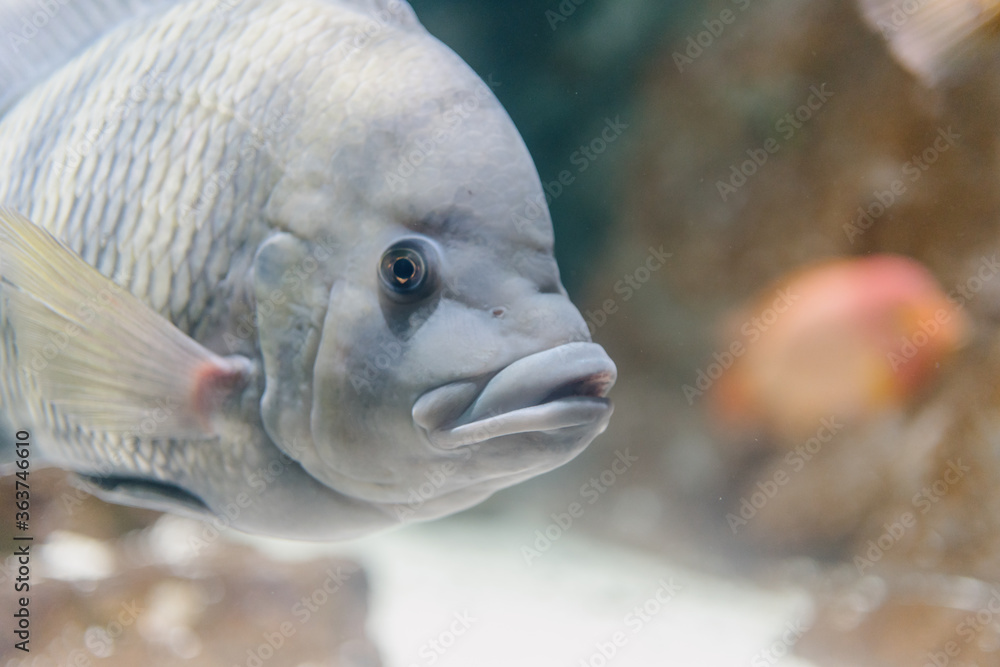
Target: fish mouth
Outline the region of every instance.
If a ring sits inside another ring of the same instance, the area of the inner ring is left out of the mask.
[[[426,432],[431,443],[441,449],[451,450],[507,435],[530,432],[545,432],[591,424],[603,431],[613,410],[611,402],[605,397],[617,379],[617,369],[600,344],[578,342],[566,344],[521,358],[490,376],[451,383],[425,393],[414,404],[412,414],[415,423]]]

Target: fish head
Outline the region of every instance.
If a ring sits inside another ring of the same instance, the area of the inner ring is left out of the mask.
[[[275,224],[314,245],[328,238],[332,259],[308,278],[326,297],[314,350],[296,372],[293,381],[310,387],[290,417],[282,410],[264,410],[265,427],[279,447],[298,428],[307,445],[292,453],[309,473],[340,493],[373,503],[406,506],[415,518],[432,518],[475,504],[495,491],[567,463],[605,429],[613,408],[606,396],[616,378],[616,367],[600,345],[592,343],[586,323],[561,284],[545,195],[531,157],[516,128],[489,87],[454,53],[422,31],[407,31],[354,55],[365,77],[330,76],[327,98],[313,104],[268,207]],[[283,380],[264,357],[268,388],[280,391]]]

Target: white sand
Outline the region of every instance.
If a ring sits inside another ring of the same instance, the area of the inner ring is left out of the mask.
[[[373,589],[370,631],[388,667],[565,667],[744,666],[810,667],[811,663],[785,655],[789,645],[781,636],[796,641],[794,629],[809,622],[810,602],[805,592],[791,590],[777,593],[696,573],[635,550],[600,542],[572,528],[529,566],[520,549],[534,540],[535,525],[512,517],[478,518],[457,517],[336,546],[305,546],[267,540],[250,540],[271,554],[297,558],[324,553],[352,557],[362,562],[369,572]]]

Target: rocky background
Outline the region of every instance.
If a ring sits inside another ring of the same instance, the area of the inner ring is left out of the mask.
[[[796,580],[816,591],[817,621],[797,649],[822,665],[913,665],[941,655],[968,665],[996,661],[1000,631],[990,598],[1000,580],[997,357],[1000,296],[1000,169],[995,119],[1000,108],[996,52],[983,48],[970,66],[932,88],[902,67],[852,3],[804,0],[779,3],[720,0],[683,8],[633,64],[637,83],[615,99],[630,127],[589,173],[593,187],[570,190],[553,207],[561,265],[570,269],[568,284],[600,341],[619,365],[615,415],[608,431],[572,465],[500,497],[487,511],[531,500],[541,529],[625,450],[640,461],[622,476],[605,475],[600,496],[579,523],[599,535],[647,547],[697,566],[759,581]],[[581,227],[571,213],[576,201],[606,217],[606,225]],[[583,232],[600,239],[599,251],[588,253],[575,237]],[[594,6],[580,8],[582,20],[601,12]],[[662,266],[650,257],[671,254]]]
[[[283,665],[312,665],[327,667],[380,667],[379,652],[366,635],[368,585],[365,573],[359,564],[329,557],[292,563],[271,558],[255,549],[232,543],[227,523],[204,524],[148,511],[109,505],[93,498],[62,471],[41,470],[28,473],[32,489],[30,534],[34,540],[4,543],[6,554],[28,543],[29,591],[16,593],[14,587],[21,565],[14,556],[6,559],[0,572],[0,604],[8,618],[20,609],[19,596],[27,596],[30,621],[29,653],[17,650],[10,635],[0,647],[0,665],[192,666],[197,667]],[[15,477],[0,478],[0,496],[14,497]]]

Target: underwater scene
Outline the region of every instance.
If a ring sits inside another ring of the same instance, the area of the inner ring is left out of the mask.
[[[1000,3],[990,0],[483,0],[0,0],[0,667],[682,667],[983,667],[1000,664],[1000,133]]]

